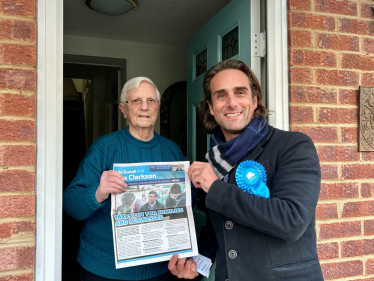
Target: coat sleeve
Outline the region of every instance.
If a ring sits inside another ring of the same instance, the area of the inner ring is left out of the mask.
[[[71,183],[64,192],[63,197],[63,206],[66,213],[70,216],[79,221],[86,220],[94,214],[98,209],[102,207],[107,200],[110,200],[110,197],[102,203],[98,203],[95,198],[95,194],[100,182],[101,175],[105,170],[105,163],[106,163],[104,154],[95,144],[87,151],[86,155],[80,164],[76,175]]]
[[[314,217],[316,205],[319,197],[320,183],[321,178],[319,160],[313,143],[309,137],[300,133],[292,133],[285,141],[285,145],[277,151],[276,162],[270,169],[276,169],[272,182],[272,186],[269,186],[271,198],[267,198],[261,197],[244,192],[236,185],[217,180],[212,185],[207,194],[205,202],[208,208],[213,210],[242,224],[264,233],[270,235],[289,241],[295,241],[300,238]]]

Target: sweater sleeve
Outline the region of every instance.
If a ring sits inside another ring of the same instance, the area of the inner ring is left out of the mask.
[[[208,208],[213,210],[235,220],[239,223],[247,226],[259,231],[285,240],[292,241],[298,240],[302,235],[314,217],[315,210],[319,195],[321,177],[320,172],[319,160],[313,143],[309,137],[303,134],[298,134],[298,136],[292,135],[286,140],[286,143],[277,156],[276,171],[270,188],[271,198],[267,198],[261,197],[244,192],[235,185],[216,180],[212,185],[206,196],[206,204]]]
[[[96,201],[95,194],[100,182],[101,175],[105,170],[106,158],[100,148],[95,144],[93,144],[80,164],[76,175],[71,183],[64,192],[63,199],[63,206],[66,213],[70,216],[79,221],[85,220],[92,216],[99,208],[103,206],[106,201],[102,202],[101,204]],[[106,200],[111,200],[110,197]]]

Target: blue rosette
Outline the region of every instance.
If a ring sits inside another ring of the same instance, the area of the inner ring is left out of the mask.
[[[236,180],[237,184],[243,191],[259,196],[269,198],[270,194],[269,190],[266,184],[267,178],[266,172],[264,167],[260,163],[253,161],[245,161],[240,163],[236,171]]]

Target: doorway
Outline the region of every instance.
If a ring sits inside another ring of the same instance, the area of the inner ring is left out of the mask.
[[[37,111],[37,145],[36,196],[37,200],[36,235],[36,255],[35,280],[61,280],[61,235],[62,199],[61,195],[62,185],[62,111],[63,97],[62,93],[63,77],[62,73],[63,63],[63,47],[70,50],[66,53],[78,55],[104,57],[112,57],[128,59],[127,63],[131,66],[127,76],[131,78],[139,75],[152,76],[148,70],[158,68],[154,80],[159,80],[158,86],[165,89],[174,82],[185,80],[186,76],[178,78],[172,63],[178,64],[181,69],[185,69],[186,57],[182,54],[181,58],[173,56],[178,52],[177,48],[157,45],[147,48],[138,41],[128,42],[120,42],[112,38],[89,40],[90,33],[82,33],[79,39],[69,31],[64,36],[70,40],[63,40],[63,20],[64,2],[70,4],[78,1],[37,0],[38,42]],[[269,108],[275,110],[269,122],[279,128],[288,129],[288,118],[287,43],[287,0],[268,0],[266,8],[268,22],[267,26],[268,50],[268,76]],[[209,6],[211,12],[213,3],[223,4],[219,1],[189,1],[192,11],[187,11],[186,16],[194,14],[193,10],[203,10],[200,6],[194,7],[191,2]],[[160,20],[158,24],[162,29],[164,24],[170,23],[162,12],[156,12]],[[165,73],[174,81],[170,83],[159,79],[158,73]],[[82,12],[77,10],[75,16],[83,22],[85,18]],[[162,44],[166,42],[165,36],[157,36],[158,44]],[[176,10],[181,10],[177,3],[168,6]],[[179,36],[171,35],[169,39],[175,41]],[[183,17],[175,17],[181,22],[187,22]],[[166,49],[166,56],[161,55],[161,49]],[[154,59],[147,56],[151,52],[155,53]],[[141,70],[137,69],[138,64],[145,67]],[[138,32],[139,28],[133,28],[133,32]],[[155,24],[150,23],[152,32]],[[252,23],[252,27],[256,28],[256,23]],[[259,4],[260,0],[251,2]],[[176,24],[185,31],[183,26]],[[207,15],[206,21],[212,15]],[[253,8],[250,15],[253,16]]]
[[[96,139],[101,136],[118,130],[121,125],[118,107],[120,92],[122,67],[114,65],[110,66],[102,64],[93,64],[99,60],[103,63],[103,58],[97,58],[65,56],[63,79],[63,181],[63,190],[65,190],[75,176],[77,169],[87,150]],[[81,229],[83,223],[77,221],[63,213],[62,240],[62,281],[80,281],[80,266],[76,260],[79,247],[79,237]],[[81,63],[84,59],[85,63]]]

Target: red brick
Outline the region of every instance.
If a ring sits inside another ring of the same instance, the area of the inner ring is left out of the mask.
[[[374,87],[374,73],[363,73],[362,75],[361,82],[361,86],[365,86]]]
[[[367,198],[372,197],[372,191],[374,187],[374,184],[366,183],[361,183],[361,195],[363,198]]]
[[[313,73],[311,69],[305,68],[291,68],[290,71],[290,82],[293,83],[312,83],[313,81]]]
[[[359,77],[358,73],[350,71],[333,70],[317,69],[316,73],[317,81],[318,84],[327,85],[350,86],[359,86]]]
[[[290,47],[312,47],[313,45],[312,33],[308,31],[303,31],[291,30],[289,33],[289,43]]]
[[[0,19],[0,40],[17,40],[22,41],[35,42],[36,38],[36,23],[34,22],[15,20],[4,19]]]
[[[346,104],[357,105],[359,100],[359,91],[357,90],[353,90],[339,89],[339,103],[342,104]]]
[[[337,135],[337,128],[333,127],[300,127],[292,126],[289,130],[294,131],[302,132],[308,135],[312,138],[313,142],[323,142],[321,143],[328,142],[335,142],[338,140]]]
[[[352,54],[342,54],[341,57],[341,64],[342,68],[351,69],[355,69],[371,71],[374,70],[374,56],[363,56]]]
[[[328,200],[337,199],[354,198],[358,198],[359,196],[359,184],[357,183],[334,183],[330,184],[326,183],[322,183],[319,198],[319,200]]]
[[[374,34],[374,25],[369,21],[365,20],[361,20],[345,18],[340,18],[338,28],[340,32],[344,32],[363,35],[370,35]]]
[[[36,47],[34,46],[25,45],[5,44],[0,44],[0,63],[5,64],[23,65],[36,66]]]
[[[367,161],[374,161],[374,152],[361,152],[362,158],[362,160]]]
[[[320,161],[355,161],[359,160],[360,156],[356,146],[319,146],[317,150]]]
[[[342,215],[343,218],[350,217],[356,217],[369,216],[370,214],[370,205],[371,201],[365,201],[361,202],[348,202],[343,204],[343,208]]]
[[[346,127],[342,127],[341,130],[341,141],[346,143],[348,142],[352,143],[353,142],[357,142],[357,135],[358,133],[357,128]]]
[[[354,240],[350,241],[347,241],[341,242],[341,256],[343,257],[347,257],[362,256],[363,254],[363,244],[361,240]]]
[[[319,238],[320,240],[325,239],[335,238],[348,237],[357,236],[361,235],[361,222],[359,221],[351,221],[349,222],[345,222],[326,224],[321,224],[320,227],[319,234]]]
[[[316,219],[321,220],[327,219],[338,218],[337,204],[333,203],[335,204],[318,204],[316,208]]]
[[[36,90],[36,73],[34,70],[14,69],[10,69],[6,68],[2,69],[0,67],[0,88],[10,89],[31,90]]]
[[[313,122],[313,108],[311,107],[301,107],[291,106],[290,109],[290,122]]]
[[[0,10],[0,14],[29,17],[35,17],[35,15],[36,5],[35,0],[3,0],[1,1]]]
[[[311,10],[311,1],[309,0],[289,0],[288,3],[288,9],[291,10]]]
[[[325,280],[341,278],[362,275],[363,273],[363,263],[360,259],[355,261],[350,261],[333,263],[323,264],[321,266],[323,274]]]
[[[315,29],[323,30],[327,30],[331,31],[335,30],[335,19],[332,17],[309,14],[299,13],[290,12],[289,15],[289,26],[292,27],[301,27]]]
[[[336,65],[336,58],[334,53],[324,52],[315,51],[301,50],[291,50],[290,54],[290,60],[291,64],[296,65],[320,66],[335,67]]]
[[[30,221],[26,221],[14,222],[15,221],[11,222],[0,223],[0,242],[3,240],[9,240],[12,236],[20,234],[26,235],[24,234],[29,233],[35,234],[35,222]]]
[[[364,235],[373,235],[374,233],[374,220],[365,220],[364,223]]]
[[[336,124],[351,123],[357,123],[357,109],[339,108],[319,108],[318,115],[318,122],[321,123],[332,123]]]
[[[0,281],[33,281],[33,274],[24,274],[20,275],[15,275],[0,277]]]
[[[34,191],[35,173],[22,170],[4,170],[0,172],[0,192],[5,192],[26,191]]]
[[[22,247],[17,248],[0,248],[0,271],[11,270],[28,268],[32,268],[34,266],[34,262],[35,248],[33,247]]]
[[[364,239],[366,240],[362,240],[363,250],[363,254],[365,255],[374,254],[374,239]]]
[[[0,140],[7,141],[34,141],[35,139],[35,121],[29,120],[8,120],[0,119]]]
[[[293,102],[317,103],[337,104],[337,90],[333,88],[308,87],[304,86],[292,86],[291,84],[290,91],[290,101]]]
[[[0,165],[19,166],[34,166],[35,164],[36,151],[36,147],[32,145],[0,145]]]
[[[336,166],[326,165],[321,165],[321,179],[323,180],[334,179],[338,179],[337,167]]]
[[[338,50],[349,51],[353,51],[358,52],[359,50],[359,38],[356,36],[341,35],[329,34],[318,34],[317,37],[317,43],[319,48],[326,49]]]
[[[373,4],[369,4],[361,3],[361,18],[365,18],[374,19],[374,15],[373,10],[372,8]]]
[[[363,45],[363,51],[367,53],[374,54],[374,39],[368,38],[363,38],[363,42],[362,47]]]
[[[374,178],[374,164],[349,164],[347,165],[343,165],[342,168],[342,179],[370,179]]]
[[[339,256],[338,250],[339,248],[338,243],[335,242],[331,243],[317,244],[317,251],[319,259],[319,260],[328,259],[338,258]]]
[[[374,259],[368,259],[365,263],[365,269],[366,267],[365,274],[374,274]]]
[[[345,0],[341,1],[331,0],[316,0],[316,11],[324,12],[326,13],[341,14],[346,15],[357,16],[357,3]]]
[[[19,94],[0,94],[0,114],[3,115],[27,116],[35,116],[36,112],[36,97],[37,96],[33,95],[29,97]]]
[[[13,217],[31,217],[35,215],[35,197],[32,193],[27,195],[14,195],[0,196],[0,202],[2,207],[0,210],[0,218]]]
[[[0,39],[13,39],[12,31],[14,22],[15,21],[3,19],[0,19]]]
[[[318,122],[323,123],[357,123],[357,111],[356,109],[336,108],[319,108],[318,115]]]

